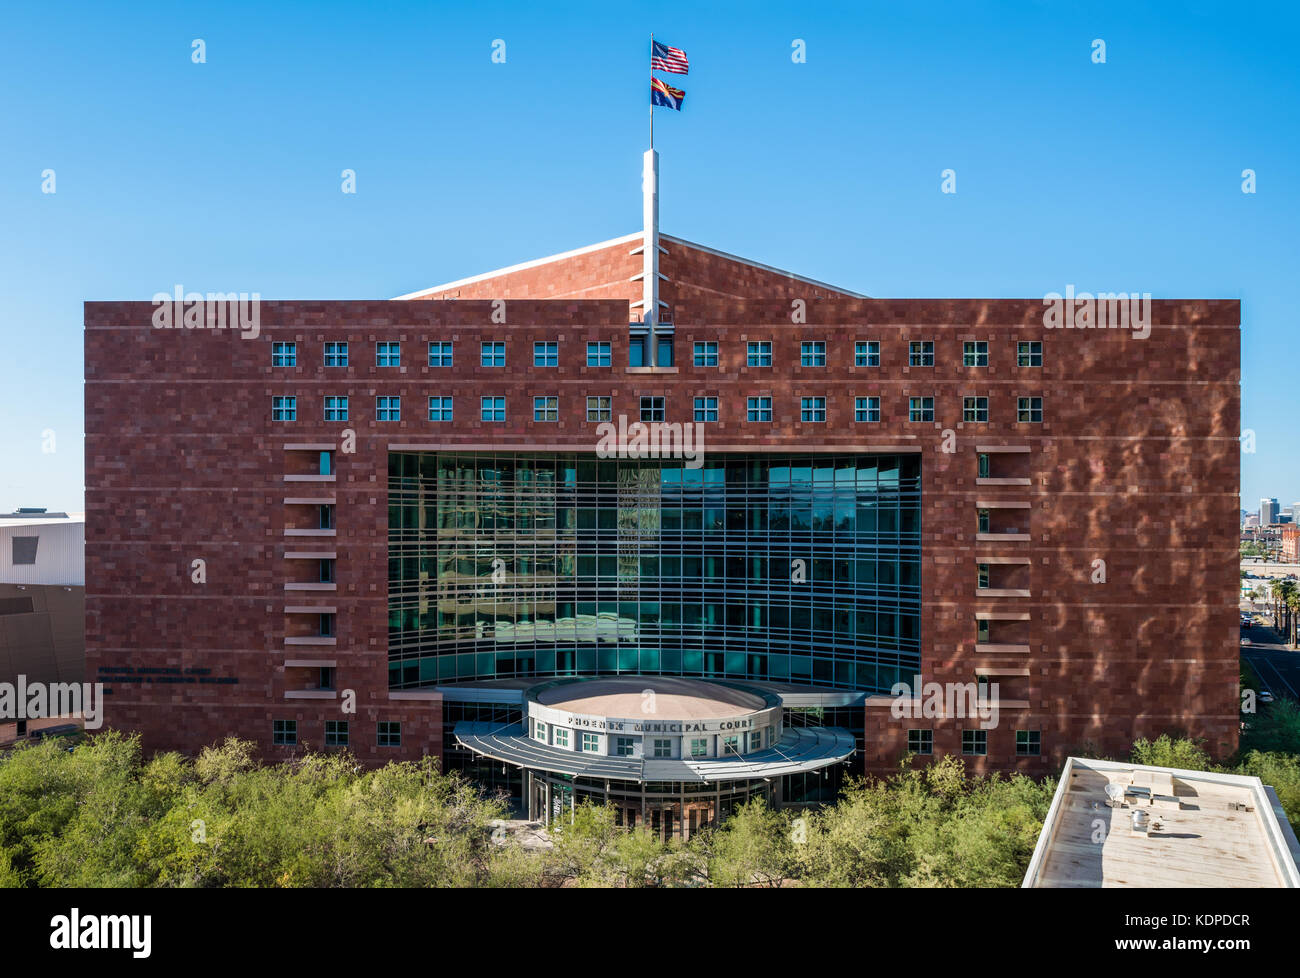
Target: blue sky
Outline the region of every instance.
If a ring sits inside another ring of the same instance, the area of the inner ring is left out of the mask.
[[[143,299],[172,288],[260,292],[264,298],[382,298],[637,230],[640,223],[640,158],[647,141],[648,32],[690,54],[684,113],[657,112],[663,230],[878,297],[1037,297],[1073,282],[1079,289],[1149,291],[1156,297],[1239,298],[1243,303],[1243,427],[1256,431],[1257,453],[1243,456],[1242,500],[1300,500],[1292,307],[1300,216],[1300,77],[1292,52],[1300,15],[1280,6],[1189,3],[680,4],[512,3],[10,5],[0,43],[0,311],[6,356],[0,358],[0,511],[21,505],[82,509],[82,300]],[[942,169],[957,171],[957,194],[939,193]],[[342,169],[357,171],[357,194],[340,193]],[[1257,171],[1257,194],[1240,192],[1244,168]],[[191,63],[193,39],[206,42],[206,64]],[[1106,41],[1106,64],[1090,60],[1095,38]],[[55,170],[56,193],[41,193],[43,170]],[[806,64],[791,61],[793,40],[806,42]],[[491,62],[493,40],[505,41],[505,64]]]

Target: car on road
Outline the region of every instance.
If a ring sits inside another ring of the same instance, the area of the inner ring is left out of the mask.
[[[1259,691],[1258,698],[1259,702],[1264,703],[1270,703],[1274,702],[1274,695],[1268,690]]]

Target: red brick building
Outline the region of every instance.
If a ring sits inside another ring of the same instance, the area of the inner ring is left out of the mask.
[[[871,299],[670,237],[660,239],[660,337],[672,336],[672,365],[628,365],[643,295],[641,233],[388,301],[264,301],[255,339],[226,328],[154,328],[152,302],[89,302],[85,305],[88,678],[108,682],[107,725],[143,731],[146,747],[192,750],[234,732],[271,752],[346,744],[366,762],[442,753],[459,687],[461,705],[494,702],[491,683],[458,681],[485,661],[464,653],[456,676],[395,661],[390,560],[390,456],[394,453],[593,453],[597,441],[588,398],[601,398],[595,417],[642,416],[646,398],[662,398],[663,422],[692,422],[703,402],[708,463],[767,455],[884,456],[919,459],[919,578],[908,594],[920,604],[916,655],[924,682],[998,684],[1001,721],[974,745],[972,721],[949,715],[895,719],[886,676],[910,678],[906,654],[895,652],[867,684],[829,664],[819,676],[794,656],[782,676],[751,657],[744,669],[784,690],[831,689],[825,701],[858,737],[865,769],[886,770],[908,747],[967,753],[974,768],[1054,772],[1068,753],[1123,753],[1135,737],[1186,731],[1221,756],[1237,746],[1239,305],[1236,301],[1155,300],[1149,337],[1127,329],[1045,329],[1043,300]],[[496,685],[516,696],[530,675],[583,674],[581,655],[564,668],[547,659],[513,658]],[[433,343],[451,343],[452,366],[431,365]],[[448,397],[454,420],[430,420]],[[414,619],[443,605],[421,598]]]

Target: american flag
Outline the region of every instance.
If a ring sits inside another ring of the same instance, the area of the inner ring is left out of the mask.
[[[685,52],[680,49],[664,45],[658,42],[652,42],[651,70],[663,70],[671,73],[688,74],[689,64]]]

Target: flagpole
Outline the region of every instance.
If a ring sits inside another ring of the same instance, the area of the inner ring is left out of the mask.
[[[650,149],[653,150],[653,113],[654,105],[653,98],[651,98],[650,103]],[[650,37],[651,49],[650,53],[651,57],[651,64],[653,60],[653,33],[651,32]]]

